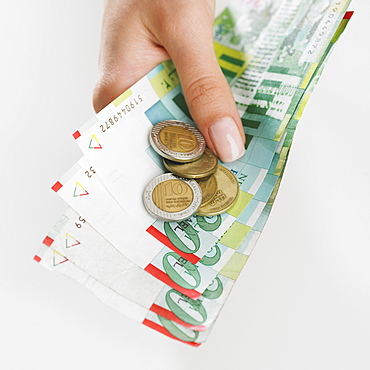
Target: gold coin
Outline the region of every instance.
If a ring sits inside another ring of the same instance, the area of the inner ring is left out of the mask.
[[[217,190],[217,182],[216,177],[212,175],[205,179],[198,179],[196,180],[201,189],[202,193],[202,202],[200,206],[201,207],[205,205],[212,199],[215,194]]]
[[[202,195],[200,187],[195,180],[190,179],[180,178],[170,173],[166,173],[153,178],[145,188],[143,194],[143,199],[144,205],[147,210],[153,217],[168,221],[178,221],[186,219],[192,216],[198,209],[202,200]]]
[[[205,149],[205,140],[200,131],[191,125],[177,120],[165,120],[167,121],[162,121],[153,126],[150,132],[149,139],[150,143],[155,151],[163,157],[178,162],[191,162],[196,160],[201,157]]]
[[[172,179],[159,183],[154,189],[152,193],[152,198],[154,203],[158,208],[170,213],[179,212],[189,207],[193,200],[193,194],[192,190],[189,185],[182,181],[177,179]]]
[[[211,200],[207,203],[199,208],[197,214],[201,216],[212,216],[220,214],[225,212],[236,202],[239,192],[239,187],[238,180],[232,172],[226,168],[218,164],[216,171],[213,175],[217,182],[217,189]]]
[[[208,148],[206,148],[204,154],[200,158],[193,162],[187,163],[181,163],[172,161],[164,158],[163,161],[165,167],[171,172],[179,176],[187,178],[195,178],[193,179],[203,178],[211,175],[216,170],[218,161],[216,155]]]
[[[193,133],[187,129],[181,126],[177,126],[173,125],[174,126],[167,126],[160,130],[159,134],[159,138],[163,145],[169,149],[178,152],[182,153],[186,153],[194,150],[197,146],[197,139]]]

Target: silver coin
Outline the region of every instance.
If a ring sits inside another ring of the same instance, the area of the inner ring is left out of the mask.
[[[202,193],[200,187],[195,180],[181,178],[170,173],[165,173],[154,178],[146,187],[143,194],[143,199],[144,205],[147,210],[153,217],[168,221],[180,221],[188,218],[197,212],[202,200]]]
[[[206,146],[205,140],[201,133],[194,127],[189,124],[180,121],[172,120],[165,120],[167,121],[162,121],[153,126],[149,136],[150,143],[155,151],[164,158],[177,162],[191,162],[196,160],[201,157],[205,150]]]

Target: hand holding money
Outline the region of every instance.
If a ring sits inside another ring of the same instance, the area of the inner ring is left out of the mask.
[[[244,153],[245,137],[240,118],[229,86],[220,68],[214,52],[212,24],[214,19],[215,0],[191,0],[185,2],[181,0],[163,0],[159,2],[148,0],[123,1],[107,0],[103,23],[100,63],[101,74],[94,93],[94,108],[98,112],[161,62],[172,58],[179,75],[188,107],[194,121],[205,138],[208,147],[214,151],[222,161],[229,162],[240,158]]]
[[[325,65],[326,60],[352,14],[345,11],[350,0],[344,0],[340,7],[335,2],[328,8],[324,0],[307,12],[307,3],[299,0],[277,3],[266,12],[266,4],[259,3],[259,13],[255,14],[254,3],[235,0],[214,22],[214,44],[218,62],[230,85],[247,135],[247,149],[239,160],[221,165],[204,143],[214,139],[211,127],[203,139],[195,129],[184,97],[191,89],[182,90],[179,77],[172,61],[164,61],[108,105],[72,135],[85,155],[51,187],[70,206],[43,240],[43,245],[33,259],[49,269],[60,272],[83,284],[106,304],[151,328],[174,339],[196,347],[205,342],[235,282],[248,259],[266,223],[279,188],[297,124]],[[302,43],[300,31],[310,29],[311,40]],[[173,1],[185,18],[187,5]],[[105,88],[117,83],[123,75],[117,70],[117,82],[107,79]],[[201,193],[201,203],[197,211],[191,204]],[[248,22],[262,25],[256,36]],[[210,99],[199,95],[189,101],[194,118],[194,99]],[[232,135],[224,132],[223,137],[232,147]],[[317,35],[321,35],[321,44],[312,48],[312,42],[318,40]],[[128,62],[127,74],[137,70]],[[143,191],[148,182],[151,187],[147,197]],[[135,11],[131,9],[129,22],[135,20]],[[124,9],[136,8],[134,0]],[[145,211],[145,199],[153,202]],[[116,3],[108,0],[107,10]],[[182,215],[189,207],[192,215]],[[175,8],[162,9],[161,15]],[[159,208],[168,218],[156,213]],[[158,31],[167,30],[165,23]],[[244,25],[240,31],[235,24]],[[171,31],[179,32],[177,25]],[[162,174],[167,170],[173,174]]]

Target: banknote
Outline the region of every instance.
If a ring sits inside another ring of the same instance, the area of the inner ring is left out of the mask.
[[[314,1],[304,4],[300,1],[240,2],[231,2],[230,7],[215,22],[215,49],[220,65],[232,88],[247,135],[247,149],[244,157],[229,166],[238,177],[244,200],[228,214],[219,217],[188,220],[184,224],[171,227],[160,221],[148,218],[140,209],[132,213],[133,200],[118,201],[127,197],[128,186],[118,191],[118,184],[123,184],[124,176],[134,173],[135,164],[144,163],[143,172],[161,173],[163,169],[156,155],[151,151],[144,133],[153,123],[163,119],[173,118],[192,123],[186,107],[175,69],[171,62],[163,63],[104,110],[73,135],[91,164],[87,171],[89,175],[95,172],[132,223],[134,231],[144,230],[164,245],[168,239],[172,245],[179,245],[188,252],[189,262],[193,254],[199,259],[191,262],[211,266],[220,257],[229,253],[220,266],[218,275],[214,276],[211,284],[197,300],[192,300],[171,286],[163,285],[150,306],[143,323],[165,334],[195,345],[205,340],[234,282],[248,258],[266,222],[284,170],[295,128],[332,47],[345,26],[343,14],[349,2]],[[118,156],[124,153],[114,141],[113,135],[127,135],[127,140],[122,141],[121,146],[135,148],[135,156],[141,160],[133,164],[118,161]],[[199,243],[194,236],[201,230],[209,233],[204,239],[215,237],[196,255],[194,251]],[[88,192],[77,180],[71,188],[76,198],[85,199]],[[251,25],[239,20],[247,18],[264,18],[259,24],[260,30],[254,30]],[[109,140],[105,134],[123,126],[119,134],[117,129]],[[133,232],[133,238],[146,234]],[[253,37],[247,38],[248,31],[254,33]],[[68,258],[56,250],[60,258]],[[60,181],[58,191],[65,185]],[[157,243],[158,250],[164,246]],[[126,299],[126,295],[115,292]],[[133,145],[132,136],[137,138]],[[100,175],[102,167],[106,172]]]

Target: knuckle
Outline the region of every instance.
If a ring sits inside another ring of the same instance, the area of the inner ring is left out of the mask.
[[[106,96],[106,92],[107,90],[102,88],[101,85],[97,84],[94,89],[93,92],[93,105],[95,112],[99,112],[102,108],[103,109],[106,104],[105,105]]]
[[[221,100],[222,92],[222,88],[219,80],[214,76],[204,75],[206,76],[201,76],[196,79],[188,86],[184,92],[187,99],[190,107],[195,107],[199,105],[206,105],[213,104]]]
[[[118,86],[114,79],[101,77],[96,84],[93,91],[93,98],[92,100],[94,109],[97,113],[101,110],[113,100],[115,99],[118,93]]]

